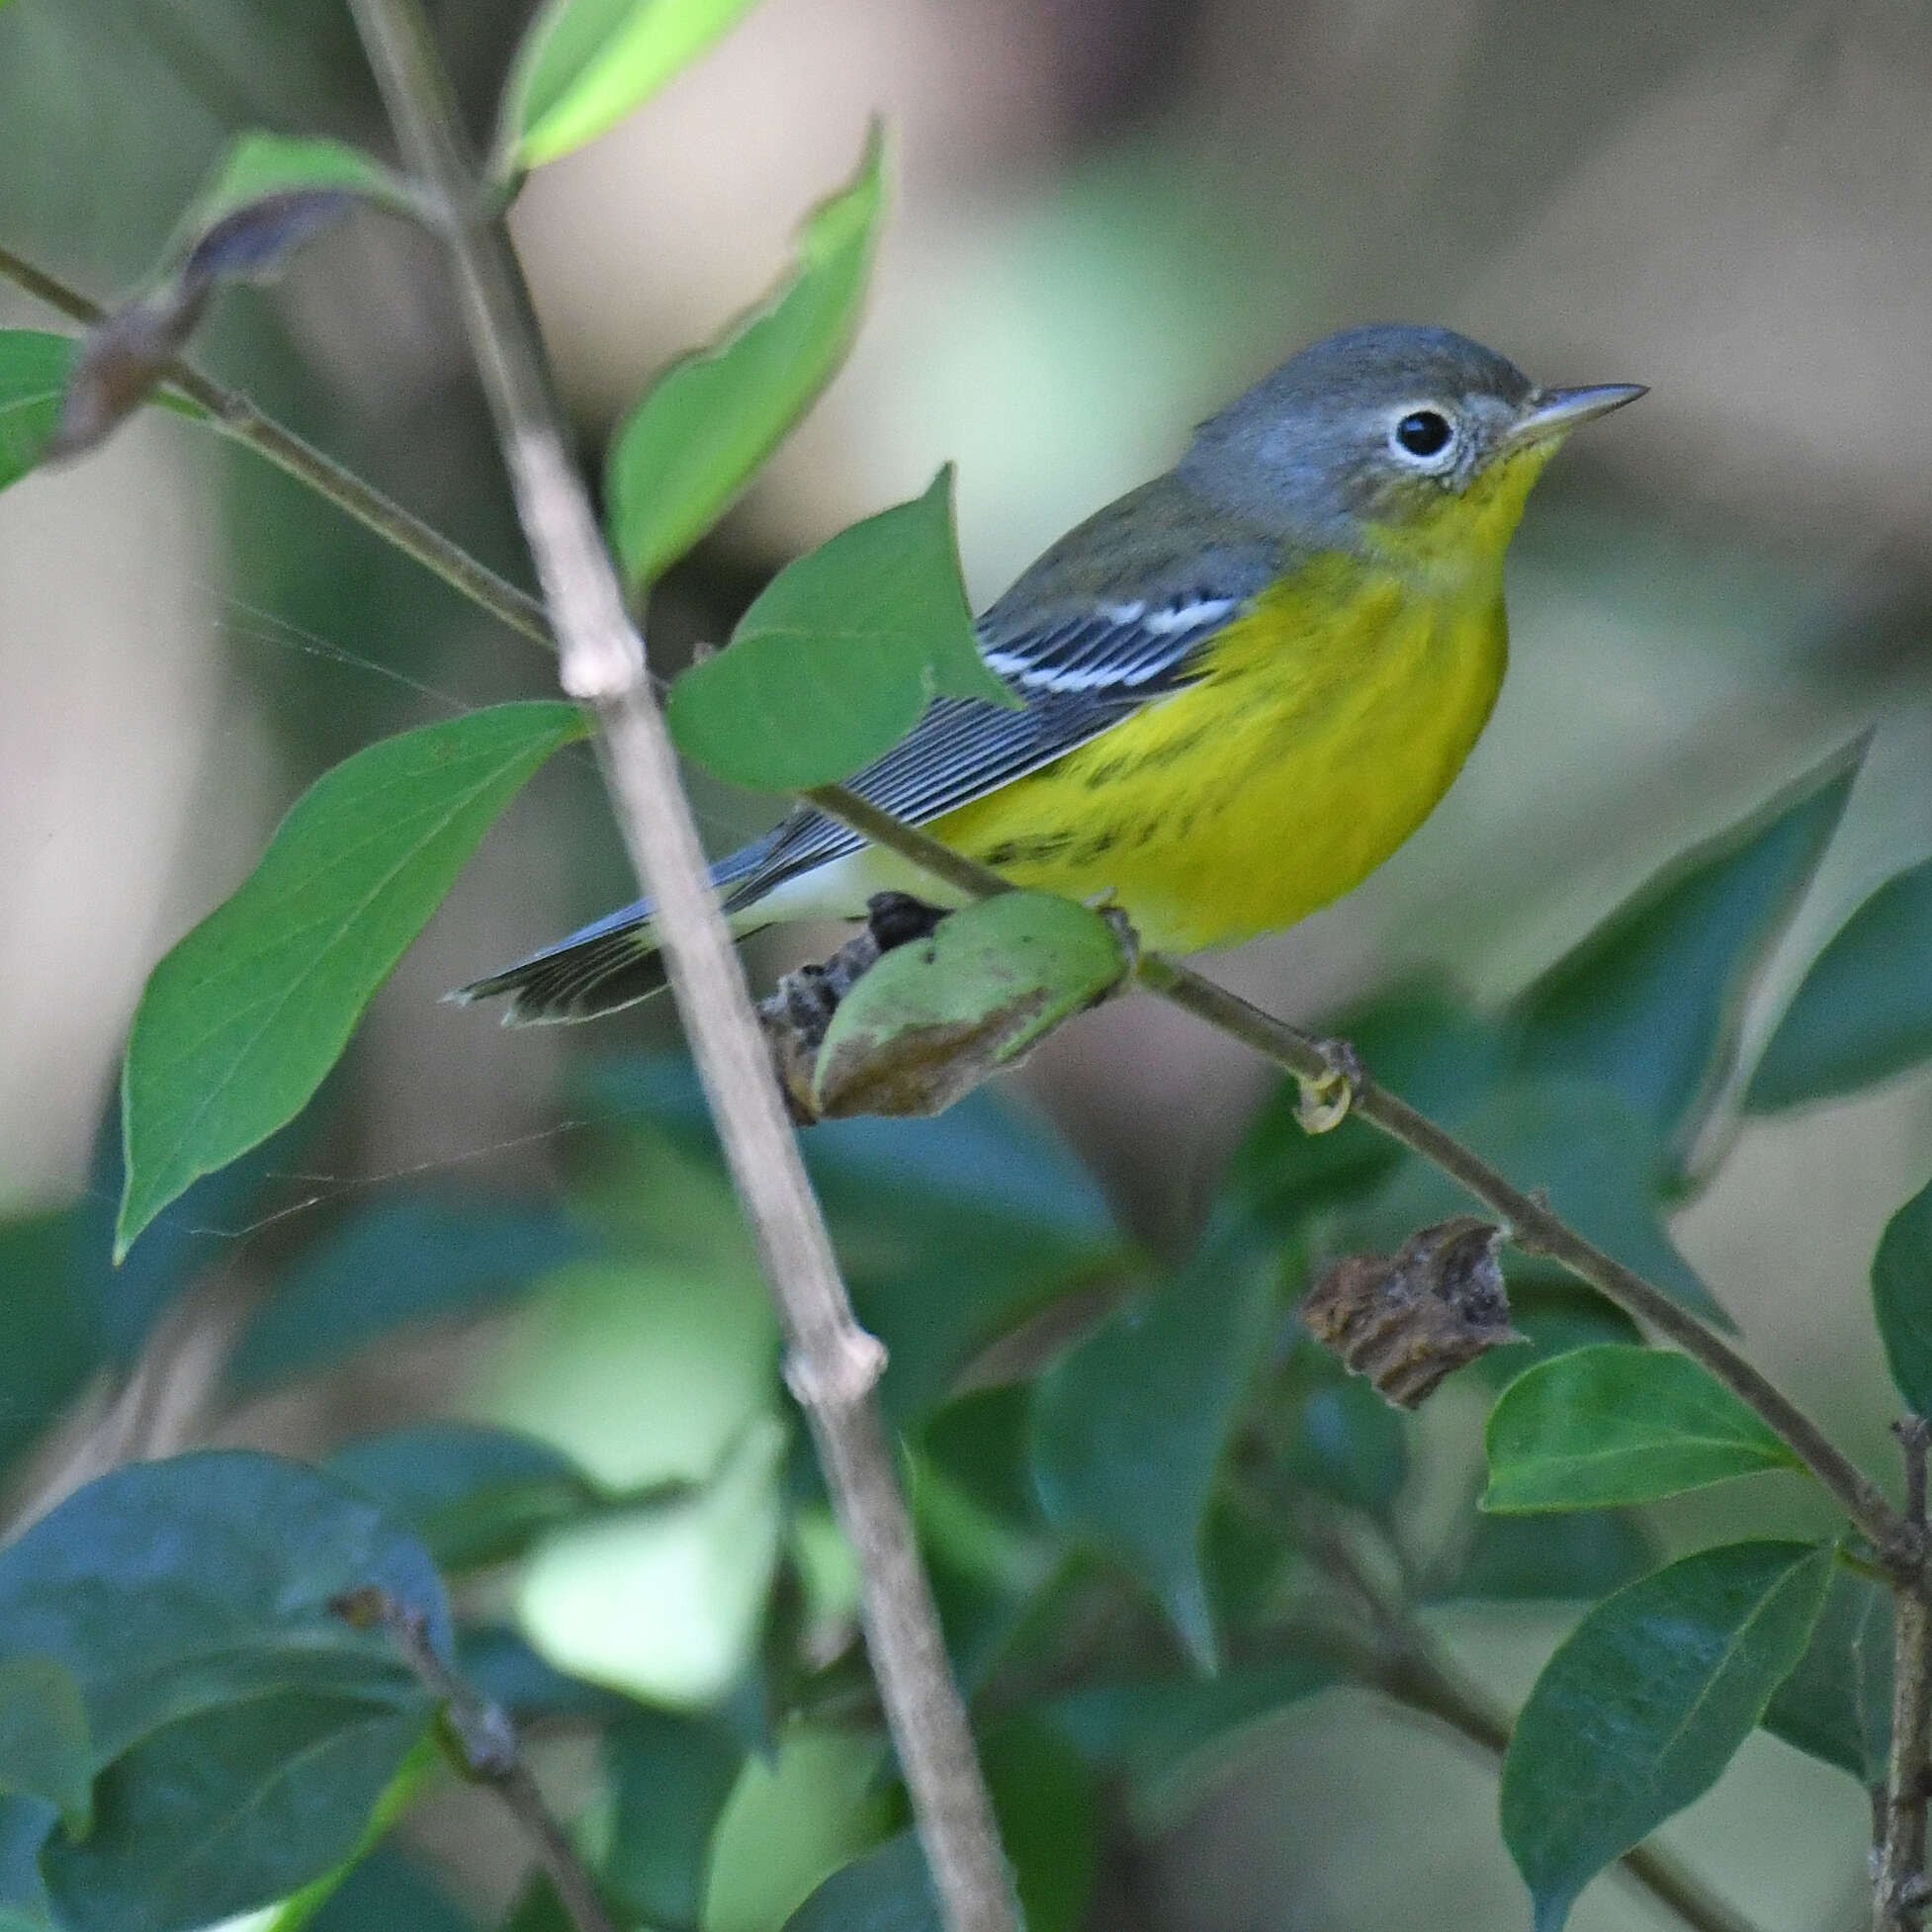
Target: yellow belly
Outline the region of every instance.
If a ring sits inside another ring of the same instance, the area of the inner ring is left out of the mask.
[[[937,834],[1023,884],[1082,898],[1111,891],[1150,945],[1182,949],[1228,945],[1288,925],[1357,885],[1416,829],[1448,789],[1489,717],[1505,668],[1507,648],[1499,572],[1426,593],[1410,578],[1337,556],[1307,566],[1213,641],[1210,672],[1038,772],[936,822]]]

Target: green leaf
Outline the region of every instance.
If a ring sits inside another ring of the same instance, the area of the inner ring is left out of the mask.
[[[1764,1727],[1794,1747],[1845,1770],[1870,1790],[1885,1785],[1889,1740],[1893,1659],[1890,1592],[1840,1567],[1802,1659],[1775,1693],[1763,1718]]]
[[[406,184],[375,158],[346,143],[324,138],[292,137],[251,130],[236,136],[183,219],[182,234],[191,246],[232,213],[271,198],[310,192],[340,192],[404,213],[414,212],[414,197]]]
[[[1213,1669],[1217,1647],[1200,1558],[1201,1525],[1230,1428],[1250,1379],[1272,1300],[1273,1262],[1242,1234],[1212,1228],[1192,1260],[1150,1295],[1126,1308],[1041,1377],[1033,1416],[1036,1481],[1048,1519],[1117,1554],[1151,1586],[1199,1667]]]
[[[0,329],[0,490],[24,478],[36,468],[53,435],[59,417],[61,400],[80,344],[64,335],[25,329]]]
[[[273,1691],[335,1696],[421,1713],[428,1700],[380,1633],[354,1630],[327,1607],[342,1592],[372,1583],[426,1614],[432,1642],[447,1656],[452,1636],[441,1585],[423,1547],[362,1495],[316,1470],[253,1450],[209,1450],[119,1468],[78,1490],[0,1551],[0,1652],[31,1652],[57,1659],[79,1682],[98,1763],[107,1763],[161,1726]]]
[[[62,1209],[0,1224],[0,1465],[27,1447],[53,1422],[106,1354],[102,1326],[86,1293],[76,1252],[80,1213]]]
[[[609,451],[606,474],[609,537],[631,592],[638,596],[716,522],[831,380],[848,350],[868,285],[884,196],[883,140],[875,124],[854,180],[812,212],[798,234],[796,267],[762,304],[738,319],[720,341],[671,365],[620,427]]]
[[[984,664],[959,571],[952,519],[952,470],[946,466],[924,495],[854,524],[780,572],[746,612],[727,649],[690,666],[671,684],[666,719],[681,750],[722,778],[755,790],[797,790],[840,780],[881,755],[910,731],[934,695],[973,697],[1018,709],[1020,700]]]
[[[1734,1068],[1738,1027],[1746,994],[1804,892],[1842,814],[1857,768],[1857,757],[1835,759],[1827,777],[1805,781],[1795,801],[1757,816],[1680,860],[1614,914],[1519,1001],[1518,1072],[1529,1079],[1590,1079],[1617,1089],[1636,1115],[1683,1146],[1696,1128],[1696,1104],[1714,1096]]]
[[[55,1910],[72,1932],[178,1932],[271,1903],[324,1874],[353,1852],[401,1760],[423,1734],[429,1712],[282,1688],[219,1710],[189,1714],[144,1736],[100,1776],[98,1826],[83,1842],[51,1837],[41,1858]]]
[[[634,1706],[608,1729],[606,1748],[615,1800],[609,1851],[600,1876],[610,1895],[630,1919],[654,1925],[696,1926],[702,1916],[714,1831],[745,1764],[745,1746],[719,1721]]]
[[[944,1932],[944,1924],[916,1833],[907,1830],[825,1880],[786,1921],[782,1932]]]
[[[1290,1655],[1261,1663],[1229,1666],[1211,1679],[1156,1678],[1114,1683],[1089,1683],[1053,1701],[1043,1714],[1098,1767],[1122,1776],[1141,1810],[1156,1810],[1177,1790],[1198,1786],[1248,1733],[1339,1681],[1333,1668],[1318,1660]]]
[[[1698,1362],[1678,1353],[1635,1346],[1602,1345],[1578,1350],[1534,1365],[1508,1385],[1493,1408],[1485,1431],[1490,1479],[1480,1507],[1493,1513],[1567,1510],[1640,1503],[1764,1469],[1801,1468],[1800,1459],[1773,1431]]]
[[[1914,1414],[1932,1415],[1932,1184],[1927,1185],[1891,1216],[1873,1258],[1871,1275],[1875,1311],[1892,1380]]]
[[[1085,1757],[1056,1730],[1031,1714],[1010,1718],[980,1741],[980,1753],[1003,1848],[1011,1873],[1025,1932],[1084,1932],[1098,1871],[1098,1807],[1094,1777]]]
[[[518,1294],[541,1276],[584,1255],[584,1241],[555,1209],[491,1195],[410,1190],[364,1207],[297,1263],[286,1281],[253,1314],[228,1367],[234,1386],[249,1390],[327,1369],[399,1329],[474,1312]]]
[[[527,31],[516,56],[502,105],[497,140],[497,171],[505,174],[550,162],[594,139],[642,104],[724,34],[748,10],[752,0],[552,0]]]
[[[1452,1575],[1432,1582],[1427,1593],[1429,1601],[1553,1602],[1594,1601],[1658,1566],[1659,1547],[1638,1519],[1622,1511],[1584,1510],[1549,1519],[1500,1516],[1479,1516]]]
[[[1802,1657],[1831,1583],[1832,1547],[1781,1541],[1747,1541],[1705,1550],[1633,1583],[1597,1606],[1550,1659],[1519,1716],[1502,1774],[1502,1824],[1506,1842],[1534,1896],[1536,1932],[1558,1932],[1590,1878],[1710,1788],[1762,1715],[1775,1690]]]
[[[1407,1480],[1407,1447],[1401,1417],[1364,1378],[1351,1374],[1332,1353],[1304,1335],[1298,1340],[1277,1386],[1269,1393],[1268,1412],[1272,1420],[1272,1438],[1284,1473],[1292,1480],[1368,1515],[1385,1519]]]
[[[1595,1084],[1554,1083],[1502,1089],[1465,1116],[1449,1116],[1451,1130],[1521,1188],[1544,1191],[1557,1213],[1594,1244],[1645,1276],[1687,1309],[1725,1329],[1735,1326],[1660,1230],[1658,1202],[1668,1173],[1663,1149],[1656,1134],[1614,1089]],[[1373,1202],[1348,1219],[1351,1246],[1394,1252],[1413,1230],[1470,1210],[1469,1196],[1432,1165],[1410,1155]]]
[[[155,1214],[201,1176],[230,1161],[295,1116],[338,1058],[363,1009],[435,908],[495,817],[550,754],[587,732],[586,715],[565,702],[495,706],[380,742],[334,767],[297,802],[244,885],[172,949],[151,974],[134,1019],[123,1085],[128,1179],[117,1229],[117,1259]]]
[[[62,1932],[55,1923],[39,1865],[41,1850],[57,1826],[58,1814],[53,1804],[35,1797],[0,1795],[0,1932]]]
[[[1131,966],[1112,922],[1087,907],[1049,894],[1017,891],[995,896],[945,917],[928,937],[891,949],[864,973],[838,1006],[817,1054],[810,1097],[820,1113],[922,1115],[940,1112],[994,1073],[1018,1061],[1052,1029],[1091,1007],[1122,981]]]
[[[1849,1094],[1932,1057],[1932,860],[1893,877],[1864,902],[1813,961],[1752,1074],[1745,1100],[1751,1111],[1769,1111]]]
[[[354,1881],[377,1855],[380,1844],[433,1775],[448,1765],[444,1744],[433,1729],[424,1728],[370,1811],[357,1840],[346,1856],[280,1900],[265,1924],[250,1932],[303,1932],[346,1888],[354,1895]],[[433,1912],[423,1926],[423,1932],[436,1932]],[[412,1919],[409,1932],[417,1932]]]
[[[543,1530],[594,1509],[599,1499],[581,1470],[566,1455],[546,1444],[508,1430],[457,1422],[425,1422],[346,1445],[327,1459],[328,1472],[376,1500],[396,1520],[412,1527],[441,1569],[455,1572],[512,1559]]]
[[[309,1919],[284,1925],[281,1913],[263,1932],[298,1932],[305,1922],[312,1932],[476,1932],[475,1923],[420,1867],[398,1852],[385,1845],[353,1867]]]
[[[92,1777],[95,1760],[80,1684],[69,1669],[49,1656],[19,1655],[0,1658],[0,1794],[24,1793],[56,1805],[70,1834],[84,1837],[92,1822]]]

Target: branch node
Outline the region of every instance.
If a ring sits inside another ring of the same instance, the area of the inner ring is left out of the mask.
[[[867,1331],[853,1324],[817,1341],[810,1351],[795,1348],[786,1355],[783,1373],[787,1387],[801,1407],[815,1412],[852,1408],[867,1398],[884,1372],[889,1358],[885,1345]]]
[[[1331,1131],[1348,1116],[1365,1080],[1365,1073],[1354,1046],[1344,1039],[1324,1039],[1314,1043],[1328,1071],[1319,1077],[1296,1074],[1299,1092],[1294,1117],[1305,1132],[1313,1136]]]

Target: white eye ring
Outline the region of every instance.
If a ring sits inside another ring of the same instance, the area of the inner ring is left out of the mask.
[[[1435,475],[1451,468],[1459,456],[1460,437],[1452,414],[1433,402],[1406,406],[1391,422],[1387,438],[1390,454],[1405,467]]]

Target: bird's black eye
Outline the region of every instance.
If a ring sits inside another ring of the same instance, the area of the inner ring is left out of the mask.
[[[1453,434],[1452,426],[1445,415],[1435,409],[1421,409],[1405,415],[1394,427],[1394,440],[1403,451],[1416,458],[1427,459],[1440,455],[1450,442]]]

